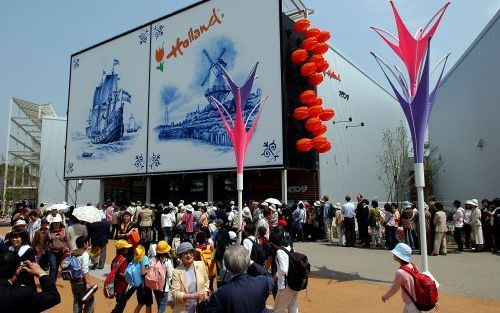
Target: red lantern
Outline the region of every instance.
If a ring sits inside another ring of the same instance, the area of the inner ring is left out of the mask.
[[[302,76],[307,77],[311,76],[312,74],[316,73],[317,69],[316,63],[310,62],[302,65],[300,71]]]
[[[317,62],[316,64],[317,68],[317,72],[320,73],[326,71],[329,67],[329,65],[327,61],[325,60],[321,61],[323,62]]]
[[[291,56],[293,64],[294,63],[300,63],[306,60],[308,56],[308,52],[306,50],[302,49],[298,49],[294,51]]]
[[[305,128],[310,132],[311,132],[316,128],[322,123],[320,119],[316,117],[310,117],[305,123]]]
[[[327,129],[328,128],[324,125],[322,124],[320,125],[314,129],[313,128],[312,134],[315,136],[319,136],[325,133]]]
[[[320,31],[320,33],[316,36],[318,41],[318,42],[322,43],[328,41],[331,37],[330,32],[326,31]]]
[[[305,38],[310,38],[314,37],[315,38],[320,34],[320,30],[316,28],[312,28],[308,29],[305,33]]]
[[[309,62],[319,63],[320,62],[325,61],[322,55],[317,54],[313,54],[309,60]]]
[[[317,43],[314,48],[314,50],[313,48],[314,54],[323,54],[327,52],[329,48],[327,44],[325,43]]]
[[[295,31],[299,32],[303,32],[307,30],[308,29],[310,25],[310,21],[307,19],[300,19],[294,23],[294,27]]]
[[[318,43],[316,39],[316,38],[313,37],[305,39],[302,43],[302,48],[308,51],[311,51],[315,49]]]
[[[300,102],[307,105],[309,103],[313,101],[317,98],[315,91],[311,90],[304,90],[300,95]]]
[[[298,140],[296,144],[297,151],[302,152],[306,152],[312,149],[313,148],[313,144],[311,139],[305,138]]]
[[[294,118],[297,120],[303,120],[309,117],[309,111],[307,107],[303,106],[301,107],[299,107],[294,110]]]
[[[324,121],[328,121],[332,119],[335,115],[335,113],[333,109],[323,109],[323,110],[319,115],[320,120]]]
[[[329,141],[323,136],[318,136],[312,139],[314,149],[320,153],[323,153],[328,151],[331,149],[331,145]]]
[[[308,115],[311,117],[316,117],[320,115],[322,113],[323,109],[321,106],[322,105],[316,105],[314,106],[310,106],[308,109]]]
[[[323,75],[320,73],[316,73],[309,76],[308,81],[311,86],[316,86],[320,84],[323,80]]]
[[[306,104],[310,107],[317,106],[321,106],[323,102],[322,103],[322,98],[318,97],[316,97],[316,98],[312,100],[309,104]]]

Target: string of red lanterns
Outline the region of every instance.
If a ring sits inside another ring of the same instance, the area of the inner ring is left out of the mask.
[[[303,77],[307,77],[308,82],[313,88],[323,83],[324,74],[330,66],[323,56],[330,49],[326,43],[331,37],[330,33],[314,27],[310,28],[310,21],[304,18],[299,20],[294,23],[295,32],[304,33],[304,39],[301,43],[301,47],[292,52],[291,57],[292,62],[296,64],[302,64],[300,67],[300,73]],[[293,115],[296,120],[305,121],[304,125],[308,132],[310,132],[313,138],[305,138],[299,139],[296,143],[296,149],[300,152],[307,152],[314,148],[317,152],[322,153],[329,151],[332,145],[324,135],[328,127],[323,123],[332,119],[335,115],[334,109],[326,109],[322,107],[323,102],[321,98],[317,96],[316,92],[312,90],[306,90],[300,93],[299,99],[302,106],[297,107],[294,111]]]

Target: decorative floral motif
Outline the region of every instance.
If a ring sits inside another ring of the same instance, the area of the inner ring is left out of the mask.
[[[150,169],[153,169],[159,166],[160,164],[160,154],[156,154],[154,152],[150,159],[150,163],[149,165]]]
[[[139,171],[143,170],[145,166],[144,163],[144,158],[142,154],[135,156],[135,161],[134,166],[136,167],[137,171]]]
[[[140,33],[138,37],[139,39],[139,43],[140,45],[149,43],[148,42],[148,37],[149,39],[148,33],[149,35],[149,30],[146,28]]]
[[[154,35],[156,40],[158,40],[158,38],[163,36],[164,35],[163,28],[164,30],[164,26],[162,25],[156,25],[155,27],[154,25],[153,31],[153,35]]]
[[[264,150],[262,154],[261,155],[265,157],[267,159],[266,163],[271,163],[269,162],[274,161],[275,162],[279,157],[280,150],[277,150],[277,146],[275,142],[275,140],[271,141],[273,142],[266,142],[263,144]]]
[[[66,173],[67,175],[72,173],[74,170],[74,164],[72,162],[68,162],[66,168]]]
[[[73,67],[73,70],[77,70],[75,69],[79,68],[79,66],[80,58],[74,58],[72,63]]]

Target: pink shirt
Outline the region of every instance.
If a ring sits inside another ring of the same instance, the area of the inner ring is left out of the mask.
[[[108,206],[105,211],[106,219],[110,224],[112,221],[112,216],[114,211],[114,207],[112,206]]]
[[[396,273],[392,287],[388,290],[384,296],[385,299],[390,299],[394,295],[401,289],[401,293],[402,299],[405,304],[410,304],[414,302],[410,299],[408,295],[402,288],[404,286],[414,299],[416,298],[415,293],[413,277],[408,273],[401,269],[398,269]],[[409,267],[412,268],[412,264],[408,264]]]

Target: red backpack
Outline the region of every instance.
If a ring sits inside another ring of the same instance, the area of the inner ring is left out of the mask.
[[[103,290],[105,298],[111,299],[115,297],[115,287],[114,283],[117,271],[118,271],[121,266],[125,261],[126,264],[126,258],[122,256],[121,255],[118,261],[118,265],[114,268],[112,268],[111,272],[107,274],[104,284],[104,286]]]
[[[399,267],[403,270],[412,276],[414,282],[414,286],[416,299],[414,299],[407,290],[403,286],[403,289],[412,300],[417,309],[421,311],[430,311],[435,307],[438,300],[438,293],[437,286],[434,280],[429,276],[420,272],[414,264],[412,264],[413,268],[410,268],[406,265]]]

